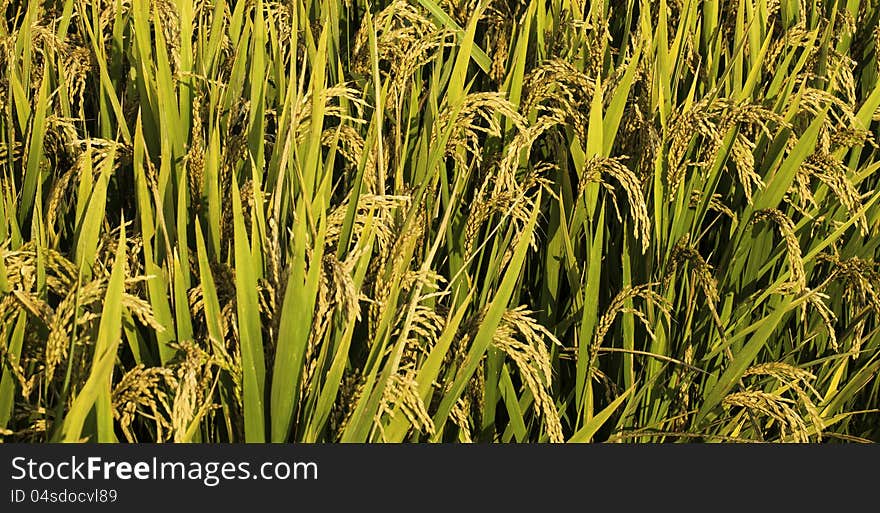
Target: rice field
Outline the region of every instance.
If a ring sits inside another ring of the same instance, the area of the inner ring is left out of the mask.
[[[43,0],[0,0],[0,440],[8,442],[412,442],[475,443],[880,442],[880,137],[880,4],[871,0],[603,0]]]

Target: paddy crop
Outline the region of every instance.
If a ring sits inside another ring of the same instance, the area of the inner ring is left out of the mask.
[[[880,440],[880,231],[878,127],[880,123],[880,7],[871,1],[757,0],[501,1],[48,0],[41,2],[0,1],[0,438],[6,441],[191,442],[814,442]]]

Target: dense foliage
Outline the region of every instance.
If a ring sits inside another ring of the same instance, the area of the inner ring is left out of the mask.
[[[8,441],[415,441],[474,442],[880,441],[880,267],[880,156],[878,152],[880,5],[860,0],[681,0],[597,2],[574,0],[315,1],[291,0],[0,0],[0,437]]]

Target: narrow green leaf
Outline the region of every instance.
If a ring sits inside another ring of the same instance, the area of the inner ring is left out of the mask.
[[[528,223],[521,234],[510,261],[497,290],[478,329],[465,359],[460,368],[450,389],[443,398],[433,418],[436,427],[439,432],[447,420],[449,413],[478,367],[483,356],[489,347],[503,315],[507,310],[515,285],[518,281],[536,222],[541,202],[539,194],[529,219]]]
[[[241,363],[243,379],[243,400],[246,443],[264,442],[266,437],[264,411],[265,373],[264,353],[261,329],[260,311],[257,293],[257,281],[243,216],[239,194],[232,193],[232,205],[234,232],[234,246],[236,279],[235,283],[238,324],[241,347]],[[239,191],[238,183],[233,176],[232,191]]]
[[[83,435],[82,430],[87,416],[94,406],[97,420],[97,432],[93,434],[87,432],[87,436],[95,436],[97,442],[116,442],[113,427],[113,409],[111,403],[111,386],[112,372],[121,338],[124,287],[126,260],[126,234],[122,224],[116,254],[105,296],[98,333],[95,344],[91,370],[86,382],[74,400],[64,420],[62,435],[64,443],[80,441]]]
[[[635,384],[614,400],[607,406],[588,421],[567,441],[570,443],[578,443],[591,442],[596,433],[608,420],[611,416],[629,396],[635,389]]]

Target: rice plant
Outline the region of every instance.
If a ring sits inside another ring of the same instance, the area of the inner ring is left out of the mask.
[[[0,1],[0,440],[21,442],[864,442],[880,440],[880,150],[880,5],[860,0],[628,0],[624,2],[557,0],[77,0]]]

